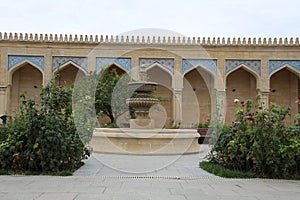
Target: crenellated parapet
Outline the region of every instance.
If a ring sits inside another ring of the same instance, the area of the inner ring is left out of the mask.
[[[46,34],[18,33],[5,33],[0,32],[0,41],[8,41],[12,42],[16,41],[29,42],[35,42],[58,43],[74,43],[97,44],[103,43],[106,44],[147,44],[170,45],[191,45],[214,46],[299,46],[299,38],[257,38],[250,38],[242,37],[244,38],[237,37],[239,38],[211,37],[174,37],[137,36],[123,36],[115,35],[117,36],[99,35],[87,35],[50,34]]]

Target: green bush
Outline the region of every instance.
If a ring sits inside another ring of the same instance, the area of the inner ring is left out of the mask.
[[[80,166],[82,159],[89,155],[89,153],[80,139],[76,131],[72,114],[71,90],[61,88],[52,81],[47,86],[42,89],[40,96],[41,100],[40,103],[32,99],[26,100],[23,94],[19,115],[15,118],[14,122],[8,123],[5,127],[1,128],[2,139],[0,142],[0,169],[10,171],[40,173],[50,172],[54,173],[69,170],[73,170]]]
[[[269,110],[264,110],[260,107],[255,107],[252,101],[249,100],[244,103],[242,101],[240,106],[236,111],[236,121],[230,126],[224,127],[217,142],[213,147],[208,157],[210,161],[221,165],[229,169],[247,172],[253,172],[259,177],[288,178],[299,177],[300,161],[300,127],[297,119],[294,125],[286,128],[284,120],[289,113],[290,109],[273,104],[270,106]]]

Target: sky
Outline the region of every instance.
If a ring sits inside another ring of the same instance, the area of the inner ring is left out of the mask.
[[[172,36],[171,32],[161,30],[170,30],[181,34],[185,36],[198,37],[300,37],[300,0],[179,0],[79,0],[0,0],[0,32],[25,33],[42,33],[102,35],[125,35],[132,30],[143,29],[140,35],[163,34]],[[150,31],[154,29],[161,29],[158,31]]]

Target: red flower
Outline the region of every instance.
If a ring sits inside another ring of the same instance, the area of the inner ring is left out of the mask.
[[[243,118],[250,120],[252,119],[252,116],[250,115],[248,115]]]

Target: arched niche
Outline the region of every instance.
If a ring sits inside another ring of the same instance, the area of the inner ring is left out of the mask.
[[[73,86],[75,82],[76,81],[80,81],[80,79],[86,75],[86,72],[72,62],[68,62],[54,71],[54,73],[56,81],[60,86],[69,88]]]
[[[256,83],[257,78],[252,73],[245,69],[246,68],[241,67],[233,71],[229,74],[226,77],[226,110],[225,123],[227,124],[231,124],[235,119],[235,112],[238,106],[234,103],[234,99],[238,99],[241,101],[251,100],[255,101],[256,100],[257,90],[257,81]]]
[[[293,123],[295,114],[299,113],[299,105],[295,103],[296,100],[300,98],[300,79],[298,75],[293,71],[288,68],[284,67],[286,68],[282,68],[271,75],[270,80],[270,89],[269,100],[270,104],[272,102],[285,107],[290,106],[291,108],[291,115],[286,117],[286,124],[289,125]]]
[[[188,126],[192,124],[197,124],[198,122],[205,123],[210,120],[211,116],[212,108],[212,93],[214,86],[214,76],[204,68],[200,66],[194,68],[184,74],[183,82],[182,99],[182,124]]]
[[[19,112],[20,100],[20,96],[23,92],[24,93],[26,94],[26,98],[32,98],[38,100],[40,99],[40,90],[42,86],[43,82],[43,75],[40,69],[36,66],[28,62],[23,63],[23,64],[18,66],[11,69],[10,74],[11,89],[10,92],[10,113],[14,115]]]
[[[104,71],[104,70],[108,70],[111,72],[116,72],[118,76],[122,76],[126,74],[128,74],[127,73],[124,68],[115,63],[111,63],[111,64],[105,67],[98,71],[98,72],[101,78],[101,73],[105,72]],[[120,116],[117,117],[116,122],[120,127],[126,126],[126,123],[128,127],[129,125],[129,112],[126,112]],[[98,119],[100,126],[103,126],[104,124],[108,124],[111,122],[109,117],[105,115],[103,116],[98,118]]]
[[[174,100],[172,85],[172,77],[170,73],[161,66],[158,64],[156,64],[152,66],[147,68],[148,81],[155,82],[158,84],[155,92],[157,96],[163,99],[164,100],[160,102],[160,105],[164,108],[162,109],[157,109],[157,114],[154,114],[153,117],[155,121],[155,124],[161,124],[161,121],[165,121],[165,122],[164,126],[168,126],[173,119],[173,98]],[[158,113],[161,112],[161,114]]]

